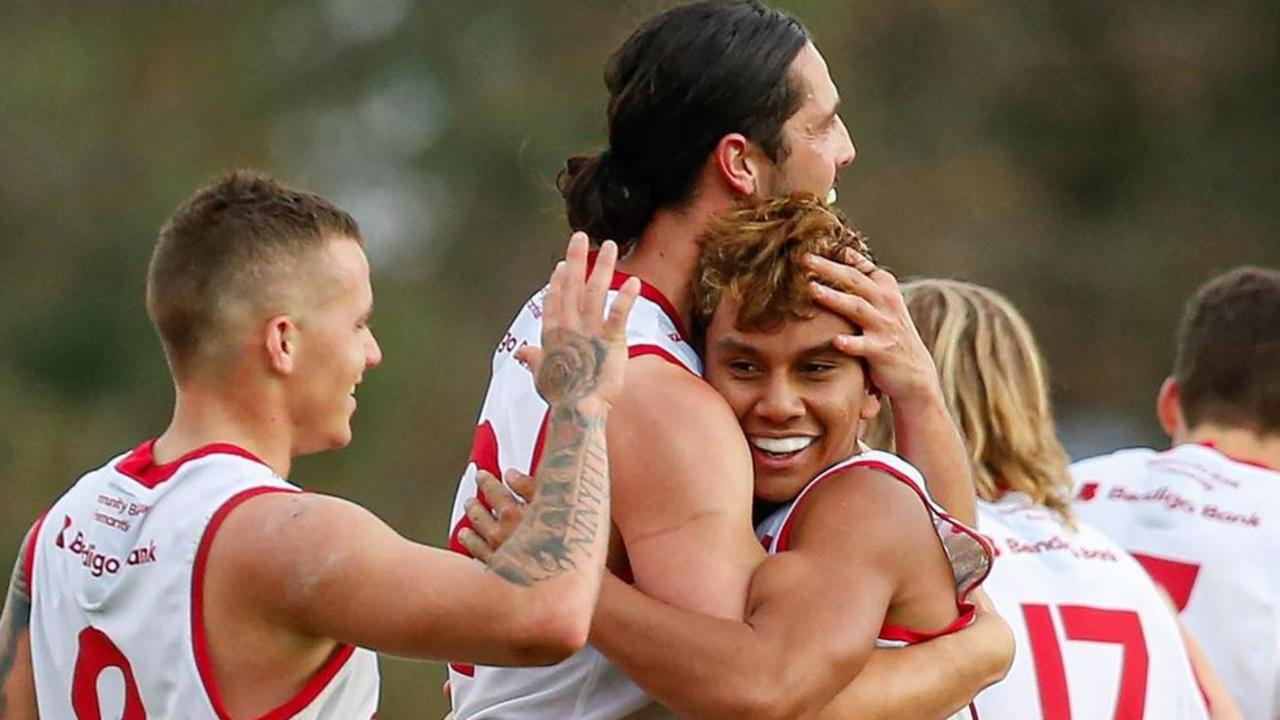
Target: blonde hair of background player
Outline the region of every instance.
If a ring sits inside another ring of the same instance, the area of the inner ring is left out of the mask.
[[[985,500],[995,500],[1009,490],[1028,495],[1034,503],[1054,510],[1070,525],[1072,521],[1070,510],[1071,486],[1068,456],[1058,439],[1047,389],[1045,364],[1028,324],[1008,300],[994,290],[956,280],[926,279],[907,282],[901,288],[920,335],[935,360],[948,409],[963,434],[973,470],[976,493]],[[883,412],[867,435],[872,447],[891,447],[893,422]]]

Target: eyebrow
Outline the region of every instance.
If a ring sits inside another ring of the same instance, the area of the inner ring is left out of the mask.
[[[715,346],[722,351],[727,352],[735,352],[753,354],[758,354],[758,351],[752,346],[742,341],[732,337],[719,339],[715,342]]]

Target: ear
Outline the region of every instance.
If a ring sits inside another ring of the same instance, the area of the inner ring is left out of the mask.
[[[263,327],[263,348],[266,354],[268,367],[274,372],[286,376],[292,374],[296,359],[298,336],[297,326],[289,315],[278,315],[267,320]]]
[[[1170,376],[1163,383],[1158,393],[1156,405],[1156,414],[1162,428],[1169,437],[1177,444],[1185,434],[1187,429],[1181,406],[1180,393],[1180,385],[1174,377]]]
[[[721,138],[712,153],[711,162],[721,179],[735,195],[753,196],[766,187],[763,175],[766,165],[763,158],[753,143],[740,133],[730,133]]]
[[[863,420],[870,420],[878,415],[881,409],[882,403],[882,395],[876,386],[868,380],[867,386],[859,412],[859,417]]]

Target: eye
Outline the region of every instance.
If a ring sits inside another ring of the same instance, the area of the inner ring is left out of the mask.
[[[737,360],[728,362],[728,367],[730,371],[737,375],[749,375],[754,374],[759,371],[757,367],[754,363],[744,360]]]
[[[804,364],[802,369],[805,374],[813,376],[820,376],[828,374],[838,368],[834,363],[822,361],[812,361]]]

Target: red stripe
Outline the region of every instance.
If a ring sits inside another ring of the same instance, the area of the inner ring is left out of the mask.
[[[218,689],[209,653],[208,638],[204,622],[203,603],[204,577],[209,553],[216,533],[231,511],[246,501],[259,495],[278,492],[293,493],[300,491],[279,487],[254,487],[241,492],[228,499],[214,514],[204,532],[194,561],[191,596],[192,601],[191,614],[193,651],[199,674],[210,702],[220,720],[230,720]],[[259,720],[286,720],[296,715],[319,695],[353,654],[354,646],[339,645],[320,669],[312,676],[301,690],[282,705],[261,716]]]
[[[23,555],[23,570],[27,583],[27,591],[30,598],[34,599],[35,585],[34,569],[36,548],[40,532],[47,516],[48,509],[37,518],[31,529]]]
[[[684,327],[680,314],[666,296],[658,289],[639,277],[641,283],[640,296],[656,304],[670,320],[676,328],[681,337],[686,339],[691,337]],[[632,275],[615,269],[610,285],[611,290],[620,290],[622,286]],[[591,251],[588,256],[587,272],[590,272],[595,263],[597,251]]]
[[[238,446],[226,443],[216,443],[203,446],[192,451],[171,462],[159,465],[155,465],[154,448],[156,440],[152,439],[137,447],[116,465],[115,469],[149,489],[153,489],[173,476],[185,463],[214,454],[229,454],[241,457],[266,465],[263,461],[251,452]]]
[[[1204,440],[1194,443],[1202,446],[1211,449],[1230,460],[1242,464],[1274,472],[1280,472],[1280,469],[1275,468],[1262,462],[1245,459],[1229,455],[1220,449],[1214,441],[1210,440]]]
[[[867,468],[881,471],[906,485],[914,491],[931,515],[937,515],[946,521],[954,528],[968,535],[980,545],[989,557],[987,571],[967,588],[960,589],[957,598],[957,609],[961,616],[941,631],[932,632],[915,630],[896,626],[883,627],[879,636],[884,639],[913,643],[952,633],[970,624],[974,618],[975,608],[966,602],[969,593],[984,582],[993,563],[994,549],[988,540],[945,512],[935,508],[923,491],[914,481],[896,468],[879,460],[868,459],[855,461],[847,465],[829,470],[820,475],[808,486],[792,508],[779,532],[776,551],[783,552],[788,548],[791,531],[800,506],[810,495],[812,489],[825,480],[856,468]]]
[[[697,374],[692,370],[683,362],[670,352],[661,346],[650,344],[637,344],[629,346],[628,351],[629,358],[636,358],[646,356],[656,356],[670,363],[677,365],[696,376]]]

